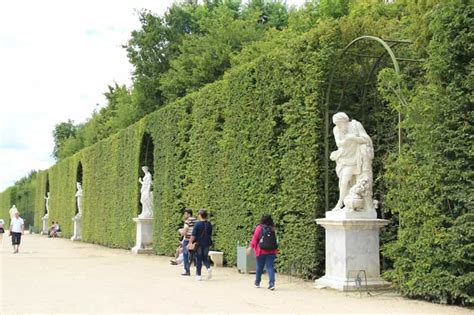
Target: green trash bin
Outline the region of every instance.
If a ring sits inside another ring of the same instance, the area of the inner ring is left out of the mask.
[[[247,255],[246,250],[248,246],[241,246],[238,242],[237,247],[237,268],[240,273],[255,273],[256,271],[256,259],[255,254],[252,248],[250,255]]]

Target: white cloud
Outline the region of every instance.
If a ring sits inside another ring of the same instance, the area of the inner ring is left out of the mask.
[[[130,37],[130,32],[141,27],[135,10],[145,8],[161,15],[174,1],[170,0],[69,0],[17,0],[13,1],[0,1],[0,180],[0,192],[34,169],[46,169],[55,162],[50,156],[54,145],[52,134],[55,124],[71,119],[77,122],[82,122],[89,117],[97,104],[104,104],[105,100],[103,94],[107,89],[107,85],[115,82],[129,85],[132,68],[128,61],[125,50],[121,47]],[[289,4],[301,4],[304,0],[292,0]]]

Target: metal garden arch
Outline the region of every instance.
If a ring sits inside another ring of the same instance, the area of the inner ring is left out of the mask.
[[[400,67],[398,61],[412,61],[417,62],[422,61],[417,59],[403,58],[397,57],[392,49],[399,44],[410,44],[410,41],[402,40],[385,40],[375,36],[364,35],[353,40],[341,51],[339,59],[342,59],[351,48],[355,46],[358,42],[365,41],[372,41],[381,45],[384,49],[380,55],[360,54],[352,54],[358,57],[376,59],[366,79],[370,79],[381,62],[386,56],[388,54],[392,62],[394,70],[398,75],[400,72]],[[325,135],[324,139],[325,153],[324,151],[325,182],[324,186],[325,192],[325,206],[327,211],[329,211],[329,152],[330,126],[330,116],[331,90],[333,85],[335,72],[335,67],[333,67],[330,74],[328,88],[327,86],[325,105]],[[398,141],[399,151],[400,153],[402,139],[401,134],[401,115],[399,111],[398,116]],[[399,100],[402,105],[406,104],[405,98],[403,97],[400,86],[398,86],[395,92]],[[340,106],[333,111],[337,112]]]

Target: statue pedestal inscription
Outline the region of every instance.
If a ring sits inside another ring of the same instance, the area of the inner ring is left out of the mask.
[[[326,218],[316,220],[317,223],[325,228],[326,262],[326,266],[325,275],[315,281],[316,288],[323,288],[327,287],[339,290],[354,290],[358,288],[365,289],[365,278],[362,272],[358,274],[361,276],[361,282],[357,283],[356,278],[359,271],[364,269],[367,280],[367,287],[370,289],[378,289],[386,287],[391,284],[385,281],[380,278],[379,247],[379,229],[388,224],[389,220],[384,220],[373,218],[364,218],[370,216],[370,213],[357,212],[353,213],[342,210],[326,212]],[[353,218],[342,218],[346,215]],[[333,216],[340,216],[340,218]]]
[[[49,215],[47,214],[43,216],[42,221],[42,228],[41,235],[48,235],[48,230],[49,232],[48,225],[48,221]]]
[[[72,237],[71,238],[72,241],[77,241],[81,240],[81,216],[79,215],[77,215],[73,218],[72,219],[74,223],[74,233]]]
[[[133,221],[136,222],[137,227],[136,232],[136,242],[135,246],[131,250],[133,254],[149,254],[153,253],[152,242],[153,244],[153,230],[154,218],[143,218],[137,217],[139,218],[133,218]]]

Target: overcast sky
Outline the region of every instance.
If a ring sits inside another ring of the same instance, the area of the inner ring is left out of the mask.
[[[162,15],[174,0],[9,0],[0,0],[0,192],[34,169],[46,169],[55,163],[51,156],[54,145],[52,132],[56,124],[71,119],[77,123],[85,121],[96,107],[96,104],[105,105],[105,100],[103,94],[113,82],[130,86],[132,66],[128,62],[125,50],[121,47],[130,37],[130,32],[141,27],[135,10],[145,8]],[[301,4],[305,0],[288,0],[287,4]]]

